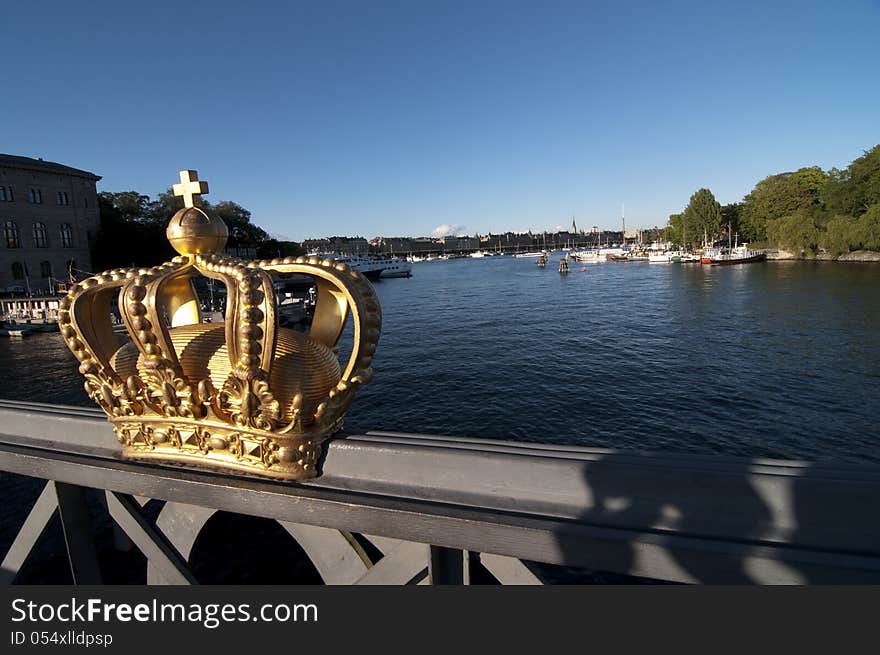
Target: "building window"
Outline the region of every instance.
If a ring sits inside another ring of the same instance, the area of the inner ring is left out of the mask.
[[[52,272],[51,263],[48,261],[44,261],[40,263],[41,275],[42,278],[48,278],[52,277]]]
[[[67,192],[63,191],[59,191],[57,194],[57,204],[65,206],[69,205],[69,197]]]
[[[13,187],[0,186],[0,202],[12,202],[14,199]]]
[[[13,279],[17,280],[21,280],[25,277],[24,273],[24,269],[23,265],[19,262],[13,262],[11,267],[12,275]]]
[[[62,247],[68,248],[73,247],[73,230],[72,226],[68,223],[62,223],[60,227],[60,233],[61,237]]]
[[[31,187],[29,190],[29,201],[33,204],[42,204],[43,200],[42,199],[42,194],[41,190]]]
[[[33,234],[34,246],[40,248],[44,248],[48,247],[47,231],[44,223],[40,222],[36,222],[33,227]]]
[[[4,225],[7,248],[21,248],[18,227],[14,221],[6,221]]]

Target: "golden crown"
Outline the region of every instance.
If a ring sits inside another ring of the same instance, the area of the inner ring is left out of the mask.
[[[358,272],[329,258],[303,257],[246,262],[222,256],[228,233],[224,222],[203,212],[200,195],[208,192],[207,183],[198,179],[196,171],[182,171],[173,193],[183,197],[185,206],[170,219],[166,235],[179,256],[152,268],[110,270],[75,284],[61,304],[59,320],[62,336],[79,363],[87,394],[105,410],[127,457],[212,465],[292,480],[315,477],[323,442],[340,429],[357,386],[372,379],[371,363],[381,328],[381,308],[371,284]],[[310,275],[317,291],[313,318],[308,334],[279,326],[272,272]],[[227,292],[225,323],[203,323],[193,279],[197,274],[223,282]],[[337,344],[350,312],[352,318],[354,344],[344,369],[340,366]],[[131,340],[121,340],[114,331],[109,306],[118,292],[118,309]]]

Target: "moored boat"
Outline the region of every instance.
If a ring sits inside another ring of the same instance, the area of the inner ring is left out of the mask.
[[[710,247],[705,247],[700,257],[700,263],[705,265],[709,265],[711,264],[722,256],[722,251],[720,248]]]
[[[724,265],[743,264],[761,262],[766,260],[766,254],[762,253],[758,253],[748,248],[746,244],[734,248],[731,252],[721,255],[711,261],[711,265],[716,266]]]

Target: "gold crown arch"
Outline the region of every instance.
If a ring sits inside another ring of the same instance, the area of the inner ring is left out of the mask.
[[[184,197],[185,206],[168,222],[167,237],[180,256],[153,268],[110,270],[75,284],[60,305],[59,323],[64,340],[80,364],[87,394],[105,410],[127,457],[213,465],[285,479],[314,478],[323,442],[339,430],[357,386],[372,379],[371,365],[381,327],[381,308],[372,286],[360,273],[330,259],[301,257],[247,262],[222,256],[228,233],[224,222],[203,212],[200,196],[209,190],[194,171],[181,171],[181,183],[173,185],[175,194]],[[309,275],[317,287],[317,300],[308,335],[279,326],[271,272]],[[203,323],[193,280],[198,273],[224,283],[228,295],[224,324]],[[345,368],[339,367],[337,343],[351,312],[354,343]],[[119,311],[132,342],[121,344],[113,330],[108,308],[118,290]]]

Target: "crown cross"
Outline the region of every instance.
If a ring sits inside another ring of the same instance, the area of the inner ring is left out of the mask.
[[[173,185],[172,189],[175,196],[182,196],[184,200],[184,204],[186,208],[197,206],[202,206],[201,194],[208,194],[208,182],[198,180],[198,176],[197,171],[191,170],[180,171],[180,177],[181,183]]]

